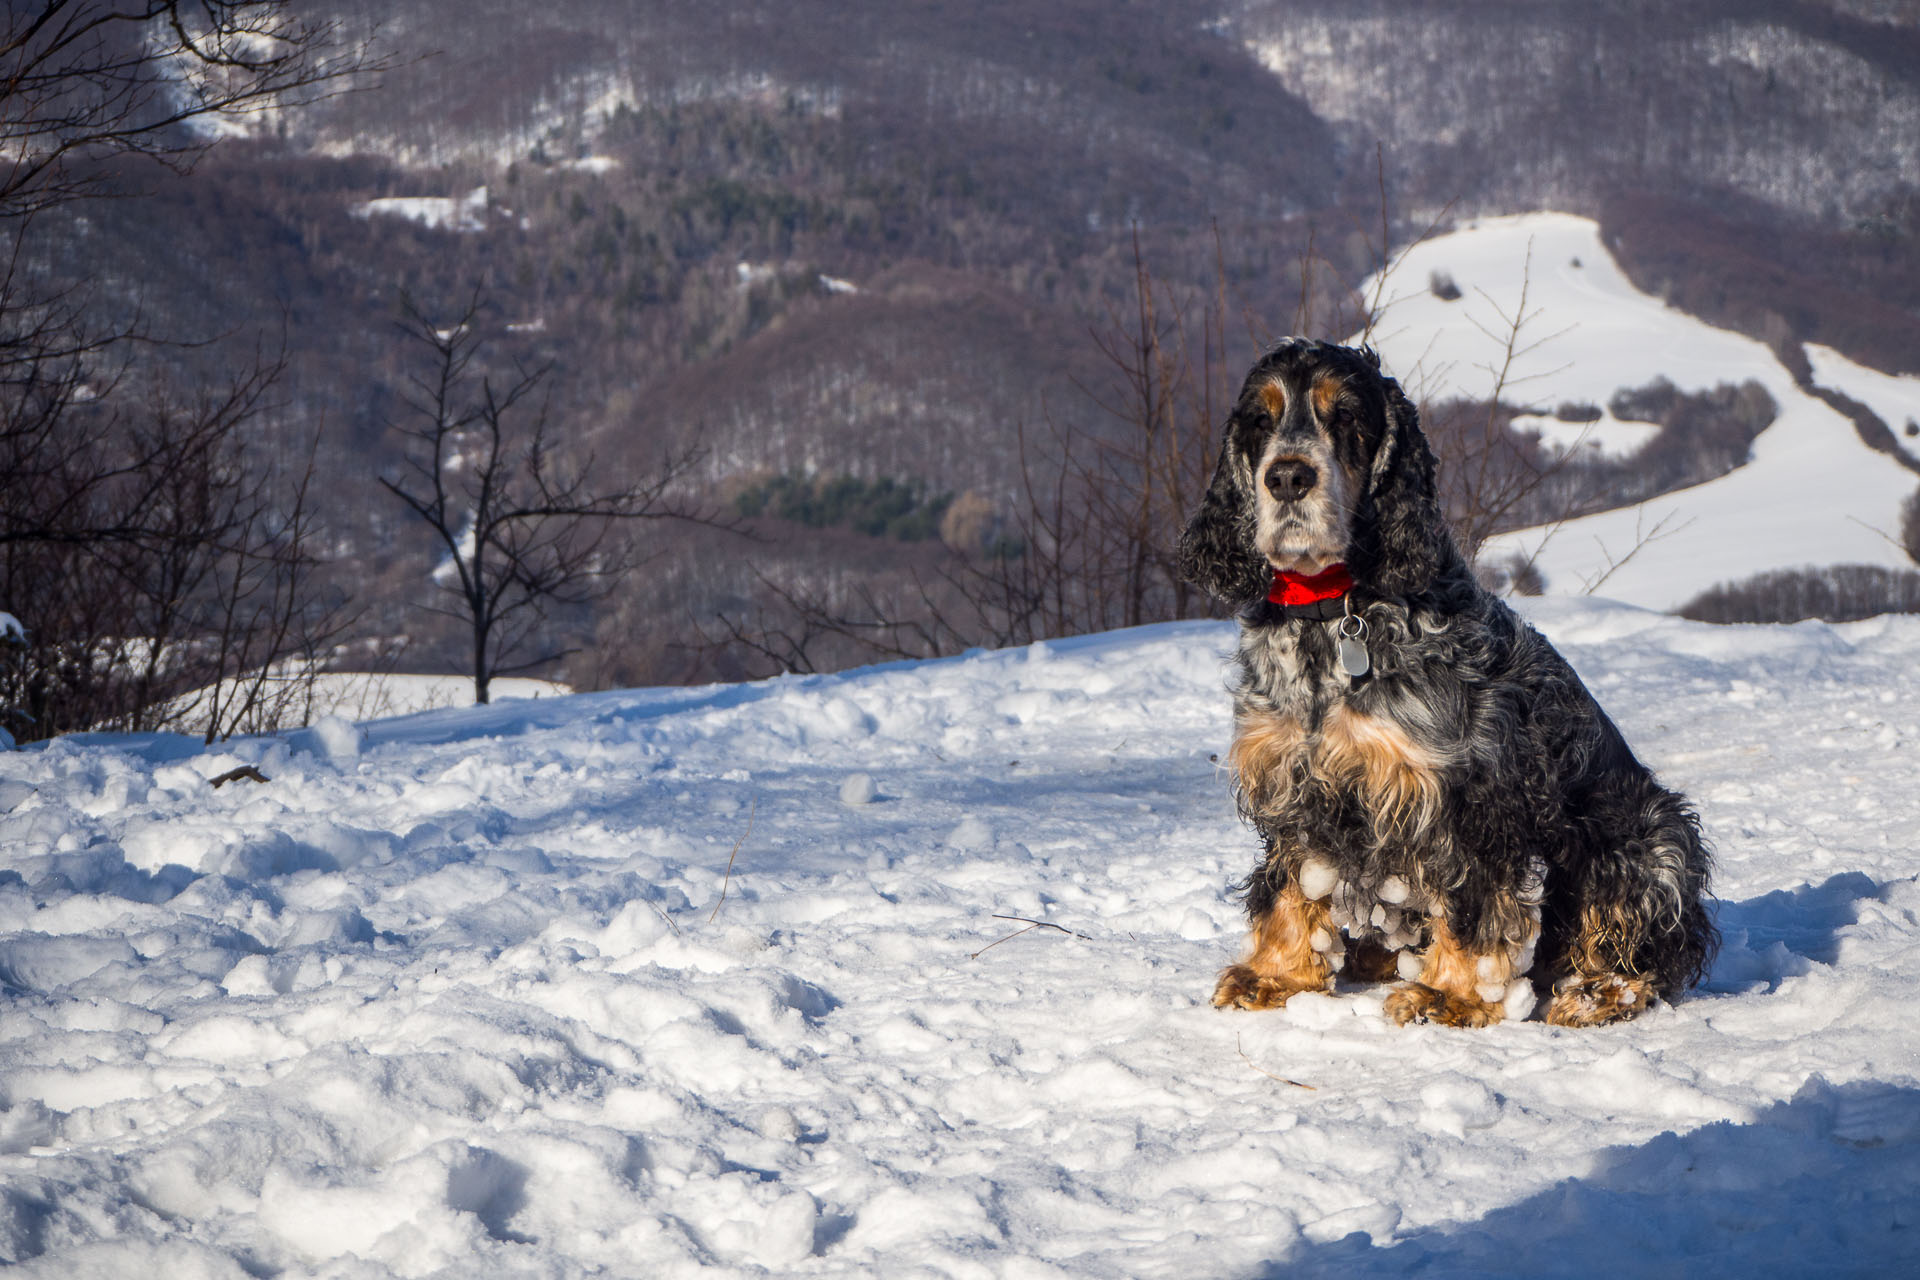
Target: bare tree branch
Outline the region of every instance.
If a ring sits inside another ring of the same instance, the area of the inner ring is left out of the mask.
[[[467,623],[476,703],[488,703],[493,677],[553,662],[573,651],[560,646],[529,657],[523,650],[543,629],[555,607],[589,603],[640,560],[626,528],[637,521],[675,519],[726,527],[735,524],[687,493],[683,483],[703,454],[694,447],[665,455],[650,474],[622,485],[601,486],[595,457],[573,458],[557,436],[547,389],[552,366],[516,367],[501,384],[482,372],[477,393],[470,386],[483,340],[480,330],[484,299],[477,289],[451,324],[441,324],[405,295],[399,329],[429,352],[427,371],[410,377],[409,420],[390,425],[408,444],[401,470],[379,482],[426,526],[445,557],[436,572],[457,602],[452,610]]]
[[[376,29],[352,33],[341,22],[305,17],[291,0],[44,0],[8,5],[0,32],[0,219],[12,219],[102,191],[110,172],[105,162],[134,155],[177,169],[189,167],[221,133],[362,85],[391,65],[375,48]]]

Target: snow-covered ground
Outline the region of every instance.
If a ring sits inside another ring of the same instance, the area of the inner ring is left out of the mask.
[[[1411,247],[1376,288],[1384,306],[1372,340],[1387,367],[1419,401],[1489,396],[1504,365],[1503,400],[1549,412],[1565,402],[1605,407],[1617,390],[1642,387],[1662,376],[1689,392],[1752,379],[1767,388],[1781,412],[1754,443],[1750,462],[1719,479],[1639,504],[1546,528],[1517,531],[1488,542],[1485,557],[1533,556],[1551,595],[1579,595],[1591,590],[1650,608],[1671,609],[1715,585],[1775,569],[1848,563],[1913,568],[1897,541],[1899,503],[1920,486],[1920,476],[1862,443],[1848,418],[1801,389],[1764,343],[1710,326],[1634,289],[1605,248],[1594,221],[1551,213],[1486,219]],[[1808,349],[1835,387],[1870,404],[1912,392],[1910,379],[1883,387],[1856,365],[1845,370]],[[1451,277],[1462,296],[1447,302],[1430,287],[1436,276]],[[1595,430],[1604,442],[1615,438],[1610,414]],[[1511,335],[1516,353],[1509,366],[1504,352]]]
[[[1548,414],[1523,413],[1514,416],[1512,426],[1515,431],[1537,435],[1545,447],[1556,453],[1574,453],[1615,459],[1629,457],[1656,437],[1660,428],[1654,423],[1620,419],[1604,406],[1593,406],[1600,410],[1600,417],[1591,421],[1570,421]]]
[[[259,697],[260,723],[293,723],[334,718],[357,721],[412,714],[421,711],[474,706],[474,689],[471,677],[383,672],[322,672],[309,676],[278,668]],[[180,696],[169,709],[169,723],[189,735],[204,736],[214,704],[224,709],[223,729],[233,731],[232,707],[246,698],[252,679],[226,682],[216,703],[213,685]],[[570,695],[574,689],[565,683],[526,677],[496,677],[490,682],[489,697],[494,702]],[[0,750],[11,749],[15,741],[0,728]],[[0,613],[0,641],[5,637],[5,615]]]
[[[355,206],[352,211],[357,218],[394,217],[419,223],[431,229],[470,232],[484,230],[488,204],[488,187],[480,186],[460,197],[379,197]]]
[[[1913,1274],[1920,1261],[1919,791],[1920,619],[1717,629],[1602,601],[1527,603],[1664,779],[1691,792],[1718,847],[1723,953],[1705,990],[1630,1024],[1585,1032],[1521,1022],[1479,1031],[1389,1026],[1371,989],[1250,1015],[1208,1008],[1213,975],[1239,948],[1242,920],[1226,889],[1255,856],[1212,757],[1226,747],[1225,624],[1177,624],[954,660],[730,687],[616,692],[433,713],[203,749],[177,738],[70,741],[0,756],[0,1259],[35,1277],[758,1275],[1041,1278],[1400,1274]],[[269,782],[208,780],[248,762]]]
[[[1899,447],[1910,456],[1920,461],[1920,379],[1912,375],[1893,375],[1858,364],[1831,348],[1818,344],[1806,344],[1804,350],[1810,364],[1814,383],[1843,393],[1867,405],[1889,426]]]

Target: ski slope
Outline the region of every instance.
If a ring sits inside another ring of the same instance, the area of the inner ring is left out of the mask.
[[[1718,629],[1599,600],[1525,602],[1664,780],[1691,793],[1718,848],[1722,954],[1704,991],[1611,1029],[1390,1027],[1376,989],[1297,998],[1280,1012],[1216,1012],[1206,998],[1243,931],[1228,888],[1255,856],[1212,757],[1227,745],[1226,624],[1175,624],[957,659],[747,685],[543,698],[202,747],[180,738],[68,740],[0,756],[0,1258],[23,1277],[502,1276],[1140,1277],[1583,1273],[1913,1274],[1920,1261],[1920,1033],[1910,1007],[1920,970],[1918,619]],[[250,762],[270,781],[208,782]]]
[[[1381,300],[1380,317],[1370,337],[1387,367],[1420,402],[1490,396],[1504,367],[1503,401],[1549,413],[1564,402],[1605,407],[1616,391],[1644,386],[1662,376],[1686,392],[1753,380],[1764,386],[1780,408],[1778,417],[1754,442],[1750,462],[1718,479],[1625,508],[1490,539],[1483,560],[1531,557],[1553,595],[1599,594],[1652,609],[1673,609],[1713,586],[1772,570],[1846,563],[1913,569],[1898,543],[1899,503],[1920,486],[1920,475],[1864,445],[1846,417],[1804,390],[1764,343],[1708,325],[1634,289],[1604,246],[1596,223],[1573,215],[1544,213],[1486,219],[1415,245],[1365,291]],[[1862,401],[1908,403],[1914,381],[1886,378],[1808,349],[1817,371]],[[1437,275],[1451,278],[1463,296],[1446,302],[1430,286]],[[1610,445],[1622,428],[1607,412],[1592,432]]]

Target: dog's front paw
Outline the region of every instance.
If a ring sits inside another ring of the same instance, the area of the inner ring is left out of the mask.
[[[1592,1027],[1632,1018],[1645,1011],[1652,999],[1652,981],[1647,978],[1608,974],[1572,978],[1558,985],[1544,1018],[1549,1024],[1573,1027]]]
[[[1415,1022],[1433,1022],[1456,1027],[1485,1027],[1500,1021],[1504,1015],[1504,1007],[1475,998],[1462,998],[1419,983],[1408,983],[1398,987],[1388,995],[1384,1005],[1385,1014],[1397,1024],[1402,1026]]]
[[[1248,965],[1236,964],[1222,971],[1212,997],[1212,1005],[1222,1008],[1261,1009],[1282,1007],[1292,995],[1311,989],[1298,983],[1262,975]]]

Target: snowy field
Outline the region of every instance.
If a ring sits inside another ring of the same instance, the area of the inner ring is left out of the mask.
[[[1605,408],[1617,390],[1640,388],[1662,376],[1687,392],[1754,379],[1779,405],[1779,416],[1754,442],[1750,462],[1715,480],[1622,509],[1490,539],[1483,557],[1533,556],[1549,594],[1575,596],[1594,591],[1652,609],[1673,609],[1713,586],[1770,570],[1846,563],[1912,568],[1898,542],[1899,504],[1920,485],[1920,475],[1863,444],[1848,418],[1804,390],[1765,344],[1692,318],[1635,289],[1606,250],[1594,221],[1566,214],[1540,213],[1482,220],[1412,247],[1366,295],[1383,299],[1382,317],[1371,337],[1386,366],[1420,402],[1491,395],[1510,335],[1516,348],[1501,394],[1505,402],[1549,413],[1564,402]],[[1920,380],[1890,378],[1819,348],[1808,348],[1818,380],[1874,407],[1893,427],[1901,443],[1920,454],[1904,433],[1904,414],[1920,413]],[[1549,442],[1565,448],[1577,440],[1616,455],[1627,450],[1633,430],[1608,414],[1586,432],[1563,425],[1549,431]],[[1435,277],[1451,278],[1462,296],[1444,301],[1430,286]]]
[[[1527,604],[1666,781],[1691,793],[1718,848],[1722,955],[1705,990],[1626,1025],[1579,1032],[1529,1022],[1476,1031],[1386,1023],[1378,989],[1296,998],[1284,1011],[1230,1014],[1206,1005],[1216,969],[1237,957],[1242,918],[1226,890],[1255,854],[1212,757],[1227,746],[1226,625],[1178,624],[961,659],[730,687],[614,692],[419,715],[204,749],[178,738],[75,741],[0,756],[0,1258],[24,1277],[536,1276],[1232,1277],[1395,1274],[1916,1274],[1920,1252],[1920,1034],[1910,1003],[1920,971],[1919,619],[1718,629],[1604,602],[1548,599]],[[208,784],[244,762],[271,780]]]

